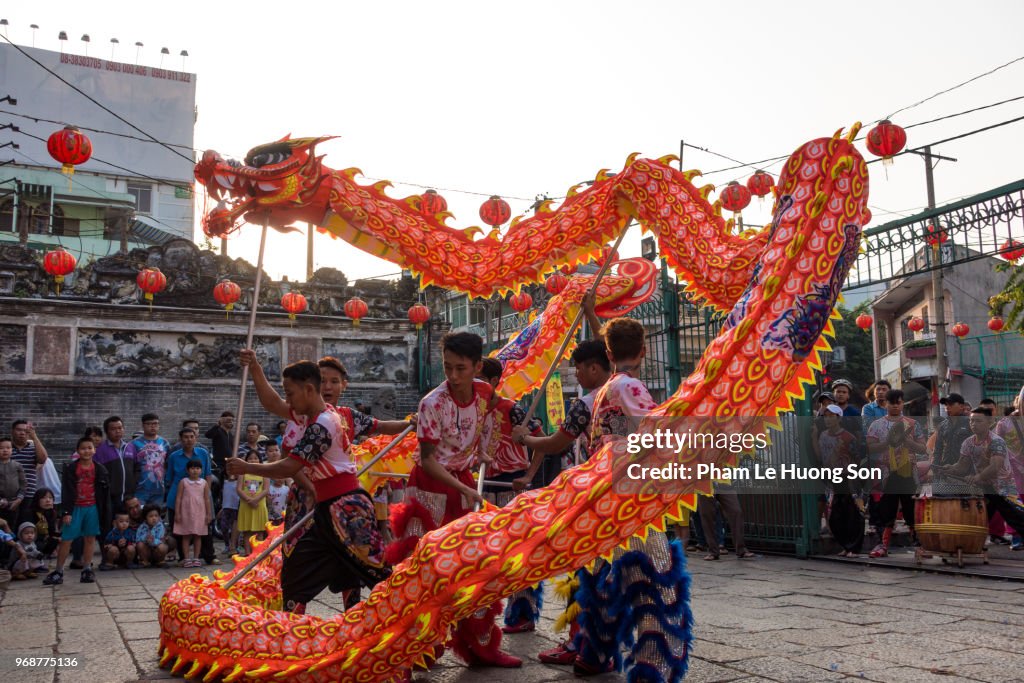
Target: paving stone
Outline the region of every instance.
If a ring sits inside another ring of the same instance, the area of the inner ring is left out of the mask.
[[[913,667],[897,667],[879,671],[870,671],[864,672],[863,679],[888,683],[969,683],[972,679],[946,673],[940,673],[941,670],[932,671]],[[1001,683],[1007,683],[1015,679],[1007,679],[1004,671]]]
[[[823,681],[842,680],[845,676],[839,673],[823,668],[776,656],[770,656],[736,662],[732,666],[738,669],[779,681],[784,681],[788,683],[819,683]]]

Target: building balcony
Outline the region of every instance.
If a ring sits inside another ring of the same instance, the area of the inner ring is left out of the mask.
[[[903,381],[932,378],[936,375],[938,362],[936,341],[933,333],[923,335],[921,339],[910,340],[880,357],[879,368],[883,377],[892,381],[898,378]],[[947,357],[951,368],[956,369],[959,365],[959,357],[955,351],[957,347],[955,337],[947,334]]]

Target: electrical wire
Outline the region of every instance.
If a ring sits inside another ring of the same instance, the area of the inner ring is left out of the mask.
[[[887,116],[886,119],[890,119],[897,114],[909,110],[933,99],[941,95],[946,94],[998,71],[1023,60],[1024,60],[1024,55],[1006,63],[944,90],[938,92],[915,103],[896,110]],[[882,121],[880,119],[876,122]]]
[[[173,181],[166,179],[158,179],[100,158],[93,155],[89,160],[104,164],[125,172],[132,176],[146,179],[162,185],[169,185],[176,189],[180,189],[192,191],[191,185],[177,185]],[[18,128],[17,133],[44,143],[47,143],[46,139],[19,129]],[[44,166],[44,165],[37,162],[37,165]]]
[[[143,135],[177,155],[193,163],[194,161],[190,156],[183,154],[178,150],[163,142],[115,112],[73,84],[66,80],[54,71],[31,56],[27,52],[4,35],[0,34],[0,37],[25,57],[94,104]]]
[[[79,129],[90,132],[108,135],[146,143],[161,144],[156,141],[132,135],[78,125],[75,126]],[[6,110],[0,110],[0,114],[18,117],[31,120],[37,123],[41,122],[50,123],[57,125],[65,125],[67,122],[43,118]],[[198,152],[199,150],[190,146],[173,143],[166,143],[166,145],[179,148],[193,152]]]
[[[44,166],[34,159],[17,148],[15,152],[29,161],[34,165],[45,168],[51,172],[57,172]],[[109,197],[85,184],[80,183],[78,187],[82,187],[103,199],[109,201]],[[177,234],[178,229],[153,216],[146,217],[173,231],[173,234]]]

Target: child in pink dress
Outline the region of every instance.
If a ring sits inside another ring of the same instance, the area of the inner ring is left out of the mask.
[[[202,537],[207,535],[210,522],[213,518],[213,504],[209,484],[202,476],[202,463],[197,460],[190,460],[187,465],[188,478],[180,480],[176,501],[174,533],[183,537],[183,554],[186,548],[190,548],[189,556],[183,563],[182,567],[193,568],[202,567],[200,558]]]

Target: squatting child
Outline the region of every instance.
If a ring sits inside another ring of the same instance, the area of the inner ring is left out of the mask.
[[[130,527],[130,515],[126,512],[115,514],[112,527],[104,539],[104,544],[102,549],[104,562],[100,565],[100,569],[104,571],[114,569],[119,565],[135,569],[136,545],[135,531]]]
[[[165,560],[169,549],[166,540],[166,529],[161,517],[159,505],[146,505],[143,509],[143,522],[139,527],[136,533],[136,553],[137,561],[144,566],[149,565],[167,568]]]

